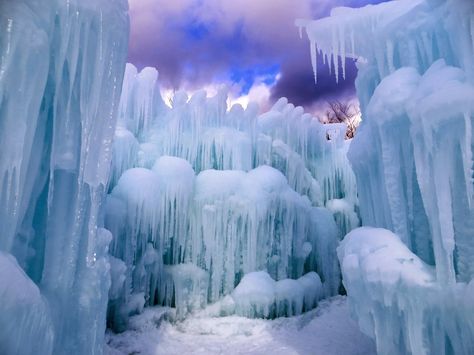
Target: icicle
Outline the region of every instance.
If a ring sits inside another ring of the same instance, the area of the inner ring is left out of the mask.
[[[317,83],[317,69],[318,71],[317,64],[317,46],[315,42],[311,40],[310,44],[311,60],[315,83]]]
[[[471,15],[470,24],[470,32],[472,44],[472,49],[474,53],[474,14]]]
[[[332,65],[333,65],[336,82],[337,84],[339,81],[339,47],[338,45],[339,43],[335,29],[333,29],[332,34],[332,49],[331,47],[332,55]]]
[[[468,197],[468,201],[470,208],[474,198],[474,191],[473,168],[474,162],[472,148],[472,128],[472,119],[470,113],[464,113],[465,129],[465,142],[463,155],[464,157],[464,167],[465,175],[466,189]]]
[[[339,39],[340,45],[339,45],[342,70],[343,80],[345,80],[346,76],[346,56],[345,37],[345,33],[344,24],[341,24],[339,28],[338,27],[339,33]]]
[[[351,28],[351,47],[352,57],[354,58],[356,57],[355,50],[355,39],[354,30],[355,29]]]
[[[327,62],[329,67],[329,73],[330,77],[332,75],[333,67],[332,62],[333,64],[334,58],[333,60],[334,54],[331,53],[327,55],[331,57],[329,58],[327,58]]]
[[[387,57],[388,69],[390,73],[393,73],[395,70],[393,59],[394,59],[394,48],[393,43],[391,40],[387,40],[386,43],[387,53]]]
[[[432,63],[434,61],[434,57],[432,41],[432,37],[430,33],[424,32],[420,34],[422,35],[421,36],[423,41],[424,49],[425,47],[426,56],[428,63]]]

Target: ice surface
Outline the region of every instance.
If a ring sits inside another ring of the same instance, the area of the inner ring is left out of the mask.
[[[107,247],[111,237],[110,233],[100,227],[101,205],[104,199],[109,178],[112,145],[127,48],[128,27],[127,2],[120,0],[53,1],[7,0],[0,4],[0,142],[3,150],[0,156],[0,213],[2,265],[11,277],[3,277],[0,286],[2,308],[0,348],[2,352],[54,354],[68,353],[89,354],[102,352],[106,305],[110,279]]]
[[[0,254],[0,279],[2,283],[0,290],[0,323],[3,329],[0,333],[0,341],[2,352],[6,354],[35,354],[40,353],[51,354],[53,349],[54,333],[53,325],[48,304],[44,299],[38,288],[24,272],[17,263],[14,257],[1,251]]]
[[[473,169],[474,67],[473,63],[474,51],[473,34],[474,2],[462,0],[400,0],[357,9],[339,8],[333,10],[329,18],[318,21],[297,21],[298,25],[305,28],[311,43],[313,62],[318,54],[331,58],[338,77],[345,57],[356,58],[359,70],[356,85],[362,111],[363,121],[349,150],[349,158],[356,176],[362,225],[386,228],[396,233],[398,237],[376,230],[362,230],[347,237],[340,252],[345,284],[355,313],[365,332],[375,337],[379,353],[446,354],[465,354],[474,352],[468,297],[470,288],[465,286],[474,277],[474,248]],[[325,204],[331,210],[331,201]]]

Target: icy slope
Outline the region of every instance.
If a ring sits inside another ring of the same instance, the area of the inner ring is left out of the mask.
[[[312,56],[323,55],[333,62],[337,78],[346,56],[356,58],[359,71],[356,85],[363,113],[363,122],[348,152],[356,177],[363,225],[387,228],[397,234],[417,264],[431,265],[430,274],[434,281],[429,285],[417,282],[404,283],[405,275],[398,276],[399,291],[386,279],[393,270],[385,270],[383,264],[372,255],[380,243],[391,250],[386,256],[394,255],[400,248],[383,244],[383,233],[372,230],[359,231],[366,247],[354,253],[361,261],[378,265],[364,271],[358,278],[351,274],[357,271],[350,267],[344,271],[344,283],[364,330],[377,338],[377,348],[382,353],[421,353],[462,354],[473,353],[471,318],[466,315],[470,306],[459,301],[459,309],[453,311],[452,299],[463,299],[465,283],[472,281],[474,270],[473,148],[474,88],[474,2],[465,0],[399,0],[359,9],[338,8],[333,10],[331,17],[316,22],[298,21],[298,25],[305,27],[311,43]],[[344,263],[349,261],[349,246],[359,244],[355,235],[340,252]],[[413,273],[421,275],[421,269],[412,269]],[[454,329],[462,330],[462,336],[457,336]],[[407,302],[403,293],[412,295]],[[389,330],[396,334],[395,338],[388,334]],[[378,291],[368,292],[374,286]],[[368,307],[362,305],[370,299]]]
[[[106,193],[111,155],[111,144],[114,132],[127,47],[128,19],[126,2],[121,0],[51,1],[7,0],[0,3],[0,141],[2,148],[0,156],[0,183],[1,269],[9,278],[1,277],[0,290],[2,307],[0,348],[2,352],[56,354],[66,353],[89,354],[102,352],[109,273],[107,249],[111,234],[99,227],[101,205]],[[28,302],[24,295],[30,295]]]
[[[345,125],[324,125],[283,98],[268,112],[258,115],[258,107],[251,105],[245,110],[239,104],[227,109],[227,95],[223,89],[210,99],[203,90],[189,98],[182,92],[176,93],[169,107],[164,104],[159,94],[156,71],[148,67],[139,73],[132,65],[128,64],[121,103],[119,125],[116,131],[113,162],[106,213],[106,226],[114,236],[110,250],[114,260],[112,293],[109,305],[109,324],[116,329],[123,329],[128,316],[141,311],[143,305],[159,305],[176,306],[180,319],[191,311],[229,296],[245,275],[255,271],[265,270],[273,280],[296,279],[311,271],[316,271],[323,282],[322,296],[337,294],[340,279],[335,250],[342,233],[359,225],[355,181],[346,157],[349,144],[344,141]],[[301,312],[304,308],[298,305],[273,310],[277,303],[272,295],[271,310],[254,312],[251,307],[237,312],[270,317]],[[326,205],[345,207],[333,209],[340,217],[339,229]],[[295,299],[302,304],[305,287],[300,287]],[[320,281],[309,277],[315,289]]]

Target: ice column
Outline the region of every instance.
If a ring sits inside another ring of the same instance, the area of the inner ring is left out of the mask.
[[[102,352],[109,278],[108,245],[112,235],[101,227],[101,206],[106,193],[112,150],[112,140],[115,128],[127,47],[128,27],[127,3],[121,0],[50,1],[45,4],[27,0],[5,0],[0,5],[0,141],[3,148],[0,157],[0,223],[2,230],[0,249],[10,260],[12,254],[25,273],[22,292],[11,289],[13,285],[2,281],[2,291],[10,295],[14,292],[29,293],[38,307],[31,307],[18,296],[18,303],[12,306],[8,323],[17,325],[15,337],[3,338],[0,348],[4,349],[16,342],[28,342],[33,349],[23,349],[21,353],[67,353],[90,354]],[[24,316],[31,317],[31,325],[21,323]],[[45,339],[37,342],[31,339]]]

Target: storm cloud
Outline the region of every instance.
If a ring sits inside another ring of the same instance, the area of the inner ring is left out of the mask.
[[[354,96],[354,80],[356,71],[354,63],[349,63],[346,80],[336,84],[334,77],[322,68],[317,85],[314,84],[307,39],[300,39],[294,21],[298,18],[319,18],[328,15],[331,7],[343,5],[355,7],[383,1],[357,0],[184,0],[130,0],[131,32],[129,50],[129,61],[139,67],[152,66],[160,71],[160,82],[163,88],[193,90],[203,87],[223,83],[234,85],[237,91],[236,95],[245,95],[255,85],[266,84],[270,91],[270,100],[274,101],[284,95],[295,104],[310,109],[317,103],[335,97]]]

